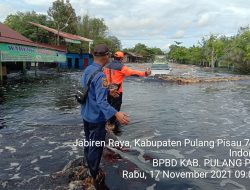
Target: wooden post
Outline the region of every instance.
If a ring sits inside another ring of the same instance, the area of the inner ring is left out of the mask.
[[[89,42],[88,47],[89,45],[88,49],[89,47],[89,55],[91,52],[91,42]]]
[[[36,42],[38,42],[38,27],[36,27]]]
[[[3,75],[2,62],[0,60],[0,82],[4,81],[3,80]]]
[[[60,62],[57,62],[57,72],[60,72]]]
[[[60,29],[58,24],[57,37],[57,44],[59,47],[60,43],[60,36],[59,35]]]
[[[35,76],[37,76],[37,64],[39,63],[35,62]]]
[[[26,62],[23,62],[22,66],[23,65],[22,69],[22,73],[25,74],[26,74]]]

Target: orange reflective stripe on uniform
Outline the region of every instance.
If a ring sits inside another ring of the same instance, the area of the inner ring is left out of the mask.
[[[116,84],[120,86],[119,90],[117,91],[122,92],[122,84],[125,78],[125,76],[138,76],[142,77],[146,76],[146,73],[142,71],[139,71],[131,69],[128,67],[117,61],[113,61],[105,67],[104,72],[108,81],[109,85],[112,81],[113,84]],[[111,81],[110,78],[110,70],[111,72],[111,76],[112,80]]]
[[[122,68],[121,73],[122,73],[126,76],[138,76],[142,77],[146,76],[146,73],[142,71],[139,71],[131,69],[128,67],[124,65]]]

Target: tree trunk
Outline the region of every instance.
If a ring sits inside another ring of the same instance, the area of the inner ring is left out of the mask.
[[[214,50],[214,46],[212,44],[212,48],[211,59],[211,64],[210,62],[211,68],[214,68],[215,61]]]

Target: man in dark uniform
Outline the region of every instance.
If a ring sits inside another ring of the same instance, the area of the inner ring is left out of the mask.
[[[85,137],[88,142],[101,142],[105,141],[105,134],[106,136],[105,125],[106,121],[115,116],[118,121],[123,125],[127,125],[129,121],[127,115],[114,109],[112,106],[110,106],[107,100],[108,93],[110,93],[108,89],[108,83],[105,75],[102,71],[102,69],[109,61],[109,50],[107,46],[103,44],[100,44],[95,47],[94,52],[94,60],[92,65],[88,66],[85,70],[81,79],[82,86],[86,86],[93,73],[97,72],[90,84],[88,95],[86,102],[81,107],[81,115],[83,119],[84,125]],[[96,144],[93,146],[88,146],[84,148],[84,152],[90,172],[94,180],[98,177],[99,166],[103,150],[103,146],[96,146]]]

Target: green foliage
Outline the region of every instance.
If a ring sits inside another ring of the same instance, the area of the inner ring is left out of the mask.
[[[188,49],[188,51],[187,60],[189,61],[189,65],[191,63],[193,63],[197,65],[201,64],[201,62],[203,58],[203,54],[202,49],[198,46],[192,46],[192,47]]]
[[[94,43],[93,43],[91,48],[93,52],[93,50],[96,44],[102,44],[102,43],[106,44],[109,48],[112,54],[113,54],[117,51],[121,49],[121,43],[119,39],[117,37],[113,36],[110,36],[106,37],[99,37],[94,40]]]
[[[186,64],[194,64],[204,66],[208,66],[213,67],[217,66],[222,67],[234,68],[236,72],[244,74],[250,74],[250,31],[249,27],[244,27],[246,28],[241,28],[236,36],[231,37],[211,35],[210,34],[209,38],[202,38],[202,39],[198,46],[193,46],[188,48],[180,45],[182,43],[177,43],[170,46],[170,50],[167,55],[167,57],[175,62]]]
[[[55,0],[52,5],[47,12],[49,17],[53,24],[53,28],[54,28],[59,31],[62,31],[73,34],[77,34],[77,29],[79,17],[77,17],[75,11],[72,6],[69,0],[65,0],[67,1],[65,3],[64,0]],[[67,48],[69,52],[75,52],[79,53],[79,45],[75,44],[67,44]],[[63,44],[58,36],[56,37],[57,45]]]
[[[52,24],[48,19],[49,18],[45,15],[41,14],[37,14],[37,13],[33,11],[31,12],[27,12],[21,13],[23,12],[17,12],[16,14],[12,14],[8,15],[5,21],[4,20],[4,24],[8,25],[11,28],[20,33],[31,40],[40,42],[47,43],[49,42],[48,34],[49,33],[44,30],[40,29],[38,29],[30,24],[29,22],[35,22],[40,24],[45,25],[50,27]]]
[[[183,46],[175,45],[171,45],[170,48],[170,52],[168,54],[168,58],[172,59],[177,62],[182,63],[187,63],[189,55],[188,52],[188,48],[187,48]]]
[[[156,55],[164,55],[164,53],[160,48],[152,47],[154,48],[147,47],[145,44],[140,43],[136,44],[133,48],[126,48],[122,50],[126,52],[131,52],[141,55],[145,58],[145,61],[153,61]]]
[[[246,28],[240,28],[240,29],[236,37],[232,39],[232,43],[231,47],[228,52],[228,56],[227,59],[234,64],[235,68],[236,71],[240,73],[246,74],[250,74],[250,31],[249,27],[244,27]]]
[[[108,36],[108,28],[104,21],[104,19],[100,18],[92,18],[88,15],[84,15],[81,19],[78,24],[78,34],[88,38],[94,40],[94,42],[91,47],[91,50],[93,50],[94,46],[97,44],[103,43],[107,44],[113,54],[116,51],[121,49],[121,43],[119,39],[115,36]],[[88,44],[83,44],[82,47],[85,51],[88,49]]]
[[[94,40],[94,42],[91,46],[91,50],[93,50],[94,46],[99,43],[106,43],[110,48],[112,52],[114,52],[121,49],[121,43],[119,39],[115,36],[108,36],[108,28],[103,18],[92,18],[88,15],[83,15],[82,18],[76,15],[75,11],[71,5],[69,0],[55,0],[52,5],[47,12],[49,15],[37,14],[35,11],[31,12],[17,12],[16,14],[12,14],[8,15],[4,23],[10,27],[33,41],[47,43],[52,44],[56,44],[58,40],[56,35],[54,35],[42,29],[36,27],[28,23],[31,22],[35,22],[55,29],[61,31],[73,34],[75,34]],[[69,52],[74,52],[79,53],[82,48],[84,52],[88,52],[89,47],[87,43],[75,44],[65,43],[61,38],[58,43],[66,45]]]
[[[83,16],[79,22],[78,25],[78,33],[80,33],[84,36],[88,38],[95,39],[100,37],[105,38],[108,32],[108,28],[105,23],[103,18],[92,18],[88,15],[83,15]]]
[[[151,49],[155,55],[164,55],[165,54],[160,48],[155,47],[151,48]]]
[[[66,1],[65,3],[64,0],[55,0],[52,5],[47,12],[50,19],[53,21],[53,25],[55,29],[64,31],[72,34],[76,34],[77,32],[77,26],[79,18],[76,15],[75,11],[70,3],[70,2],[71,1],[67,0]]]

